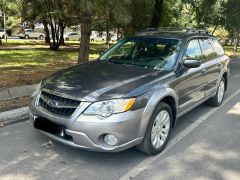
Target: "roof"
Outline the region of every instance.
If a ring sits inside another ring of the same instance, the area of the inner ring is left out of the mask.
[[[207,30],[201,29],[168,29],[162,28],[164,29],[157,29],[149,28],[151,29],[146,29],[141,31],[136,34],[136,36],[149,37],[156,37],[169,38],[180,39],[184,39],[192,37],[213,37]]]

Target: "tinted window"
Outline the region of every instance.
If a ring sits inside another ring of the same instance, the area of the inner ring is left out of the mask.
[[[204,61],[206,61],[211,59],[217,56],[216,55],[216,54],[213,49],[210,43],[207,39],[200,39],[199,41],[202,51],[202,58],[200,58]]]
[[[199,60],[201,58],[201,54],[202,55],[200,46],[198,40],[191,40],[188,45],[185,55],[185,59],[191,59],[195,60],[193,59]]]
[[[215,52],[218,56],[224,55],[225,54],[223,48],[222,47],[216,39],[211,39],[209,40]]]
[[[118,43],[101,57],[100,56],[100,60],[120,64],[126,64],[145,67],[148,68],[161,69],[166,70],[170,70],[174,67],[180,48],[180,40],[174,39],[151,38],[144,38],[134,37],[132,38],[127,38],[123,40]]]

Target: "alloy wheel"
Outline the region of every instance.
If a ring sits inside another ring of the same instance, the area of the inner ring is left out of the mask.
[[[218,102],[221,103],[223,99],[225,91],[225,84],[223,80],[222,80],[219,85],[217,99],[218,97]]]
[[[158,149],[163,145],[167,138],[169,133],[170,125],[170,116],[168,112],[169,111],[163,110],[159,112],[159,113],[156,117],[152,126],[151,137],[151,143],[154,148]]]

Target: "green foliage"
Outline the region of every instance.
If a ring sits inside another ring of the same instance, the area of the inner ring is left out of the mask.
[[[238,0],[228,0],[227,4],[226,2],[225,14],[226,20],[225,18],[225,23],[226,29],[230,32],[232,32],[234,36],[239,36],[240,34],[240,23],[239,19],[240,15],[240,1]]]
[[[224,4],[225,0],[182,0],[185,12],[183,12],[189,14],[186,16],[190,17],[191,21],[194,26],[207,28],[208,27],[214,26],[218,26],[222,24],[223,20],[224,16],[223,18]]]
[[[7,21],[7,29],[17,25],[20,23],[21,19],[21,14],[19,10],[21,9],[21,4],[20,0],[0,0],[0,10],[4,13],[5,13]],[[3,27],[3,19],[0,19],[0,28]]]

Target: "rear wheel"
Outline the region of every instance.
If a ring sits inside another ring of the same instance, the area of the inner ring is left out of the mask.
[[[225,93],[226,82],[225,78],[222,78],[219,84],[218,89],[218,90],[215,96],[207,101],[208,104],[212,106],[217,107],[221,105],[223,101]]]
[[[69,38],[66,38],[65,41],[69,41]]]
[[[156,108],[153,113],[149,123],[147,129],[143,142],[139,145],[137,147],[139,150],[149,155],[152,155],[157,154],[163,151],[166,146],[170,136],[172,128],[172,122],[173,120],[172,111],[169,105],[163,102],[161,102]]]
[[[27,35],[26,34],[24,38],[26,39],[29,39],[29,36]]]

